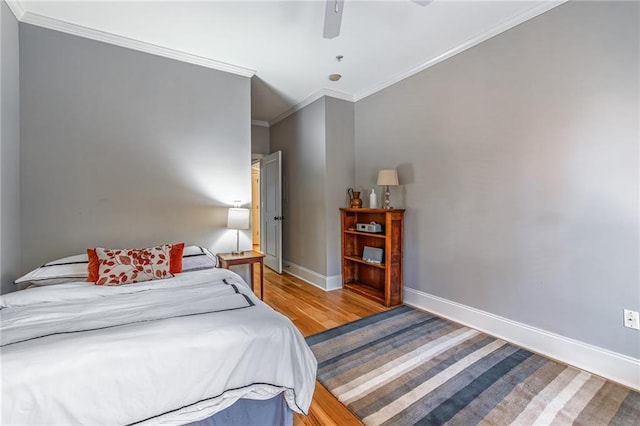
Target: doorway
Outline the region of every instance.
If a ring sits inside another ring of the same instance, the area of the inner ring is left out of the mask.
[[[281,163],[282,154],[280,150],[268,155],[252,154],[251,175],[251,200],[252,245],[253,249],[264,254],[264,265],[268,267],[279,274],[282,273],[282,222],[284,218],[282,214],[282,189],[283,181]]]
[[[261,176],[260,180],[261,190],[261,226],[260,230],[261,234],[261,250],[265,254],[264,265],[268,267],[279,274],[282,273],[282,228],[284,217],[282,214],[282,185],[283,181],[281,164],[282,160],[282,155],[281,151],[277,151],[262,158],[261,163]]]
[[[260,160],[253,160],[251,167],[251,217],[252,239],[252,246],[254,251],[261,251],[261,227],[260,204]]]

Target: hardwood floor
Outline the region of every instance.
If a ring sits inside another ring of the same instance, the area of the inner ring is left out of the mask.
[[[383,306],[354,293],[343,289],[326,292],[288,274],[279,275],[265,267],[264,272],[264,301],[276,310],[290,318],[305,337],[388,309]],[[294,425],[312,425],[317,426],[342,425],[356,425],[361,424],[356,417],[327,390],[317,381],[312,404],[308,416],[296,415],[294,419]]]

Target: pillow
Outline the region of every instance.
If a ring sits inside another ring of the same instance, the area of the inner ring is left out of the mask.
[[[98,259],[95,248],[87,249],[88,265],[87,264],[88,273],[86,281],[95,283],[98,279]]]
[[[214,268],[218,266],[217,256],[213,255],[208,249],[197,246],[189,246],[184,248],[182,262],[182,271],[184,272],[191,271]]]
[[[148,281],[156,279],[163,279],[173,277],[173,275],[170,271],[170,262],[172,245],[163,245],[149,248],[137,249],[114,249],[96,248],[95,250],[98,260],[98,274],[96,285],[118,285]]]
[[[171,274],[174,274],[182,272],[182,259],[184,247],[184,242],[172,245],[168,245],[170,248],[170,270]],[[96,283],[98,280],[98,272],[99,268],[98,259],[95,248],[87,249],[88,267],[87,281]]]
[[[76,255],[63,258],[49,262],[34,270],[15,280],[13,284],[20,285],[27,284],[39,286],[59,284],[84,280],[88,273],[87,269],[88,261],[87,255]]]
[[[172,245],[170,252],[170,273],[174,274],[182,272],[182,263],[184,247],[184,243],[181,243]]]

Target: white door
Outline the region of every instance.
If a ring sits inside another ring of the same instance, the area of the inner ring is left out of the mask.
[[[281,151],[277,151],[264,157],[261,161],[261,177],[260,181],[261,189],[261,221],[262,225],[261,234],[261,246],[262,250],[265,255],[264,261],[265,265],[278,273],[282,273],[282,223],[283,219],[282,212],[282,186],[281,163]]]

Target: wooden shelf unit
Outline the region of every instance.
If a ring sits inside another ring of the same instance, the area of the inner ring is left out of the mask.
[[[403,304],[403,277],[404,209],[341,208],[342,273],[342,283],[344,288],[359,293],[388,307]],[[370,263],[362,259],[365,246],[383,249],[383,259],[381,264]],[[375,222],[382,225],[382,233],[369,233],[356,231],[356,224]]]

